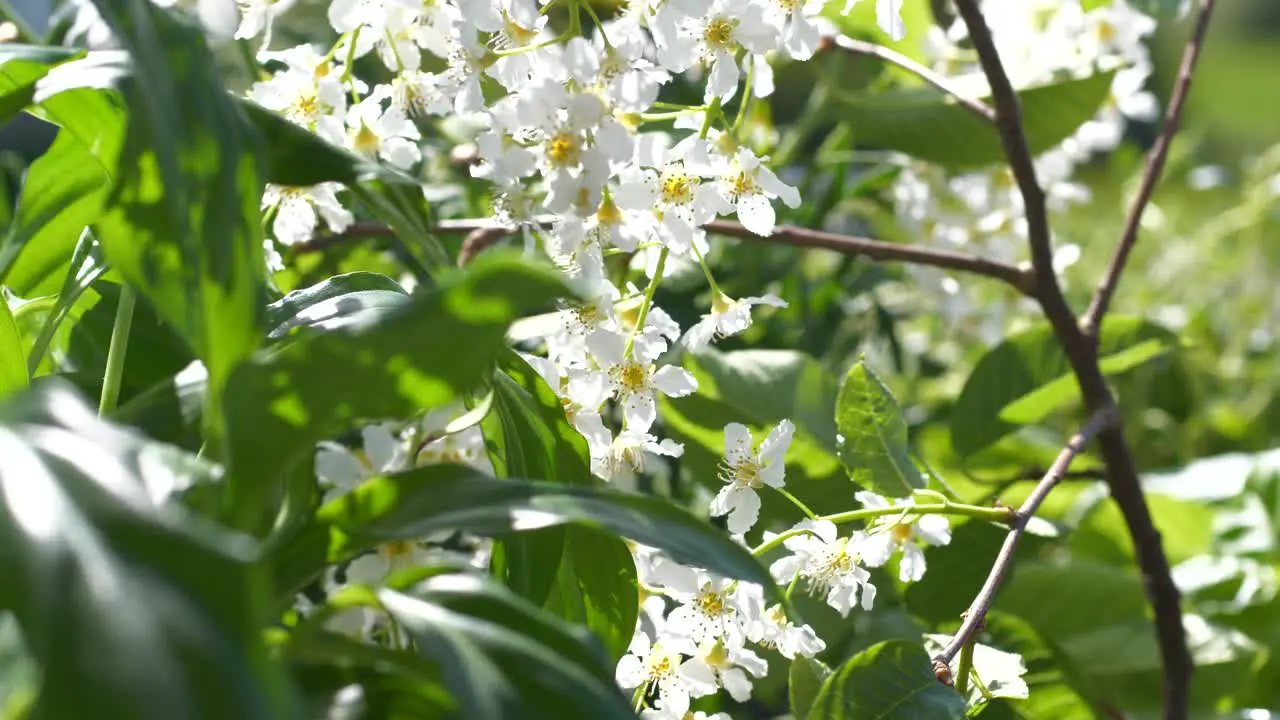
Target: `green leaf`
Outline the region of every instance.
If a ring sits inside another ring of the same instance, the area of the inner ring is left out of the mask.
[[[1004,162],[1004,157],[998,134],[993,126],[931,86],[921,86],[874,93],[836,93],[828,107],[833,119],[849,123],[859,146],[899,151],[920,159],[954,168],[981,166]],[[1109,94],[1115,72],[1104,72],[1082,79],[1073,79],[1022,90],[1018,93],[1027,140],[1033,155],[1050,149],[1069,137],[1096,113]],[[986,92],[979,77],[956,82],[974,98]]]
[[[1160,20],[1166,20],[1176,18],[1180,9],[1185,5],[1181,0],[1130,0],[1129,6],[1137,11]]]
[[[4,297],[0,294],[0,399],[26,388],[29,380],[25,357],[23,351],[23,343],[13,315]]]
[[[28,371],[32,377],[51,372],[53,367],[49,352],[65,354],[71,333],[71,328],[62,324],[69,318],[77,322],[97,301],[96,292],[88,295],[90,288],[107,270],[98,247],[91,234],[84,232],[77,244],[67,268],[67,272],[52,308],[42,315],[38,331],[31,330],[27,361]],[[36,319],[32,318],[33,329]]]
[[[415,655],[365,643],[350,637],[333,633],[292,633],[286,647],[292,664],[292,676],[302,698],[303,718],[340,718],[344,720],[412,720],[456,716],[456,706],[438,681],[439,674],[434,665]]]
[[[569,526],[521,534],[502,541],[503,573],[507,582],[519,595],[567,620],[584,624],[600,637],[614,660],[624,655],[633,635],[638,609],[638,590],[634,562],[628,548],[616,537],[585,528]],[[518,477],[584,487],[598,487],[603,483],[591,474],[589,449],[583,436],[568,422],[558,395],[515,351],[504,353],[493,381],[494,407],[481,425],[495,470],[500,477]]]
[[[415,296],[402,307],[359,324],[324,333],[308,333],[273,354],[261,355],[237,367],[228,384],[226,399],[234,513],[239,521],[258,526],[266,519],[266,501],[287,469],[322,440],[353,428],[358,422],[403,417],[453,401],[488,378],[493,363],[503,349],[506,329],[515,318],[546,305],[567,291],[554,270],[491,253],[463,271],[443,278],[438,288]]]
[[[42,685],[32,717],[88,717],[103,714],[134,718],[270,718],[291,716],[282,675],[270,661],[260,639],[266,587],[250,545],[167,502],[174,490],[190,485],[190,456],[162,449],[102,421],[66,386],[54,381],[0,405],[0,545],[0,608],[13,612],[22,626],[25,643],[42,669]]]
[[[354,272],[331,277],[313,286],[291,292],[267,306],[265,323],[269,340],[279,340],[298,327],[315,327],[322,330],[334,330],[342,327],[362,325],[383,314],[408,302],[408,295],[398,283],[383,274],[366,272]]]
[[[14,220],[0,245],[0,281],[4,283],[25,248],[30,245],[39,253],[40,259],[26,263],[10,286],[21,296],[40,292],[41,286],[31,281],[48,275],[51,267],[61,267],[73,250],[85,226],[100,214],[109,182],[108,173],[84,144],[72,133],[62,129],[57,135],[50,149],[33,163],[26,174]]]
[[[51,67],[79,55],[81,51],[69,48],[6,44],[0,45],[0,122],[7,122],[32,103],[37,82],[46,75]]]
[[[474,577],[455,575],[429,579],[419,592],[420,598],[384,589],[378,593],[383,606],[416,641],[417,652],[438,666],[442,680],[465,717],[478,719],[593,717],[634,719],[634,713],[613,682],[606,657],[569,628],[540,615],[533,606]]]
[[[833,670],[817,659],[798,656],[791,663],[788,676],[788,700],[793,718],[807,718],[821,688]]]
[[[1079,392],[1066,357],[1051,330],[1045,323],[1008,338],[984,355],[974,368],[952,410],[950,427],[953,447],[959,456],[968,457],[993,444],[1022,425],[1038,423],[1052,412],[1078,400]],[[1099,347],[1100,363],[1105,373],[1115,377],[1161,358],[1179,345],[1176,335],[1161,327],[1138,318],[1115,316],[1104,320]],[[1166,370],[1162,365],[1155,370],[1169,377],[1165,382],[1175,382],[1168,373],[1176,372],[1176,365]]]
[[[759,583],[772,591],[777,590],[766,570],[747,551],[716,529],[661,499],[600,488],[560,485],[490,477],[466,466],[434,465],[371,480],[351,492],[324,505],[316,514],[316,523],[281,551],[275,565],[281,573],[280,587],[289,593],[301,587],[322,570],[326,562],[341,562],[389,540],[419,538],[440,530],[465,530],[483,535],[499,535],[573,524],[618,534],[665,551],[675,559],[726,576]]]
[[[965,717],[965,702],[955,690],[940,683],[935,676],[931,660],[920,645],[901,641],[886,641],[859,653],[840,666],[825,682],[808,715],[808,720],[958,720]]]
[[[926,486],[926,481],[910,458],[906,423],[892,394],[860,359],[850,370],[839,391],[836,410],[836,422],[840,432],[840,456],[853,481],[862,486],[891,497],[904,497]]]

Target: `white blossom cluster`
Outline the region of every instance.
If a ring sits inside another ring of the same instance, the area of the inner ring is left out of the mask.
[[[1153,68],[1145,40],[1156,28],[1156,20],[1133,8],[1126,0],[1113,0],[1087,12],[1078,0],[984,0],[982,8],[1000,57],[1014,87],[1022,89],[1114,71],[1110,91],[1101,109],[1069,138],[1035,158],[1035,168],[1051,212],[1068,210],[1090,201],[1088,189],[1072,179],[1076,168],[1096,154],[1113,150],[1120,144],[1128,121],[1155,121],[1159,109],[1155,96],[1144,88]],[[952,174],[934,165],[913,162],[899,175],[892,192],[898,221],[916,242],[965,251],[1015,264],[1026,259],[1028,243],[1021,196],[1007,166]],[[943,271],[914,265],[906,269],[921,288],[937,288],[937,309],[951,328],[962,327],[987,343],[997,343],[1006,330],[1013,308],[971,284],[963,285]],[[967,28],[957,19],[950,28],[930,27],[924,44],[929,65],[950,77],[981,78],[975,54],[966,46]],[[1060,243],[1053,259],[1060,273],[1079,259],[1079,246]]]

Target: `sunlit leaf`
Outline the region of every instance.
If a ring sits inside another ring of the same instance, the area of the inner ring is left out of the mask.
[[[857,654],[835,670],[825,682],[808,715],[808,720],[959,720],[965,717],[966,703],[955,690],[940,683],[936,677],[931,660],[920,645],[899,641],[888,641],[873,646]]]
[[[904,497],[927,485],[925,479],[916,467],[909,454],[907,427],[894,397],[862,360],[851,368],[840,389],[836,410],[836,421],[840,434],[839,453],[853,481],[861,486],[892,497]]]

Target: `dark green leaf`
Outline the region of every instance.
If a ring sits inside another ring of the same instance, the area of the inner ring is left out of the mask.
[[[906,423],[892,394],[861,359],[851,368],[840,389],[836,410],[836,423],[840,433],[840,456],[855,483],[879,493],[893,497],[904,497],[926,486],[926,481],[910,458]]]
[[[1004,156],[998,134],[993,126],[930,86],[923,86],[876,93],[838,93],[829,108],[834,118],[849,123],[859,146],[896,150],[918,158],[950,167],[971,167],[1003,162]],[[1115,72],[1104,72],[1082,79],[1072,79],[1019,91],[1024,126],[1032,153],[1036,154],[1053,147],[1073,134],[1082,124],[1091,119],[1108,96]],[[981,88],[973,96],[986,91],[980,82],[966,82],[963,86]]]
[[[331,330],[346,326],[367,324],[374,318],[406,303],[409,297],[400,285],[385,275],[367,272],[355,272],[331,277],[316,285],[291,292],[267,306],[266,319],[269,340],[278,340],[297,327],[317,327],[323,330]]]
[[[798,656],[791,662],[788,679],[788,698],[792,716],[799,719],[808,717],[811,708],[821,688],[832,672],[830,668],[817,659]]]
[[[3,296],[0,296],[0,399],[26,388],[28,384],[27,364],[23,351],[23,343],[13,315]]]
[[[256,525],[264,520],[265,501],[287,468],[313,449],[315,443],[353,428],[360,421],[403,417],[453,401],[485,380],[503,347],[506,329],[512,321],[566,293],[560,278],[550,269],[495,254],[480,258],[466,271],[444,278],[436,290],[418,295],[399,309],[332,332],[308,334],[275,353],[258,357],[237,368],[228,386],[226,401],[235,512],[240,521]]]
[[[0,540],[0,607],[15,612],[29,649],[42,669],[43,682],[32,717],[68,718],[102,715],[136,718],[275,718],[289,715],[283,679],[267,658],[260,636],[265,586],[244,538],[230,535],[164,502],[201,470],[185,455],[161,449],[102,421],[65,386],[54,383],[11,400],[0,411]]]
[[[326,562],[340,562],[391,539],[421,538],[440,530],[465,530],[484,535],[524,532],[571,523],[611,532],[666,551],[677,561],[701,567],[722,575],[759,583],[772,590],[775,586],[764,568],[745,550],[722,533],[663,500],[609,489],[495,479],[465,466],[435,465],[375,479],[324,505],[317,513],[317,523],[283,550],[276,565],[283,575],[280,585],[287,593],[298,589],[320,572]]]
[[[1134,10],[1161,20],[1176,18],[1180,10],[1186,4],[1181,0],[1130,0],[1129,4]]]
[[[433,578],[425,583],[418,598],[386,589],[378,593],[384,607],[415,640],[419,654],[438,665],[441,679],[466,717],[481,720],[582,717],[634,718],[634,713],[612,680],[607,658],[566,627],[538,614],[534,607],[471,576],[452,575]]]
[[[630,552],[618,538],[583,527],[553,528],[515,536],[502,540],[503,570],[507,583],[525,598],[567,620],[582,623],[600,637],[615,660],[624,654],[633,634],[638,610],[638,595],[634,564]],[[481,426],[498,476],[527,478],[583,487],[597,487],[602,483],[591,474],[589,452],[585,439],[567,420],[560,399],[531,366],[512,351],[505,354],[494,377],[494,407]]]
[[[439,683],[439,674],[434,665],[413,654],[367,644],[347,636],[330,633],[295,633],[288,639],[287,652],[293,666],[293,677],[302,699],[304,717],[349,720],[415,720],[456,717],[456,707],[446,691]]]
[[[955,690],[940,683],[935,676],[931,660],[920,645],[901,641],[887,641],[876,645],[856,655],[841,666],[826,680],[808,716],[808,720],[959,720],[965,716],[966,704]]]
[[[1051,412],[1078,400],[1079,392],[1066,357],[1049,327],[1042,324],[1006,339],[979,360],[951,411],[951,436],[954,449],[962,457],[970,456],[1018,429],[1018,424],[1039,422]],[[1132,317],[1109,317],[1104,321],[1099,348],[1104,372],[1119,374],[1129,371],[1140,364],[1153,361],[1178,344],[1176,336],[1160,326]]]

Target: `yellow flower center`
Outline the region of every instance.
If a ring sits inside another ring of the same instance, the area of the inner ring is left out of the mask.
[[[359,130],[354,133],[351,139],[353,149],[360,154],[368,155],[372,155],[376,154],[379,146],[379,137],[362,121]]]
[[[579,138],[574,134],[567,131],[562,131],[553,136],[547,143],[546,154],[553,167],[561,168],[579,165],[581,151],[581,144]]]
[[[699,182],[678,168],[665,170],[659,181],[662,202],[673,205],[684,205],[692,202],[695,189]]]
[[[722,615],[725,611],[725,606],[723,594],[713,591],[704,589],[699,595],[696,602],[697,607],[706,615],[712,617],[716,617]]]
[[[735,198],[747,195],[752,195],[758,193],[758,186],[753,173],[749,173],[744,170],[740,170],[736,173],[731,175],[727,178],[727,182],[730,192]]]
[[[716,17],[709,21],[704,29],[703,38],[708,46],[715,49],[727,49],[733,42],[735,29],[739,21],[721,17]]]
[[[596,216],[599,225],[614,225],[620,222],[622,218],[622,214],[611,198],[606,197],[602,202],[597,211]]]
[[[624,393],[630,394],[641,392],[646,388],[649,374],[649,370],[646,366],[633,362],[627,362],[621,366],[618,372],[618,383]]]
[[[891,535],[896,542],[901,543],[910,539],[912,535],[912,528],[910,524],[906,523],[901,523],[893,527],[891,531]]]
[[[389,542],[384,543],[377,548],[378,555],[387,560],[392,561],[402,559],[411,554],[414,547],[414,543],[407,540],[394,540]]]

